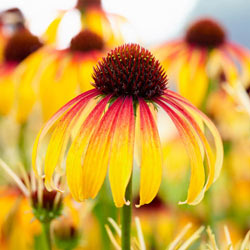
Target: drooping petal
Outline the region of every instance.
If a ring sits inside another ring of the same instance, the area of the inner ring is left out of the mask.
[[[198,195],[196,199],[197,203],[203,198],[204,194],[204,193],[211,185],[214,181],[215,165],[215,158],[210,146],[203,132],[198,124],[193,117],[195,117],[195,113],[191,111],[189,111],[182,106],[184,105],[179,104],[174,101],[170,100],[167,100],[167,104],[168,103],[178,111],[185,120],[186,120],[189,125],[189,127],[192,132],[196,137],[196,139],[199,144],[201,146],[199,142],[201,141],[202,145],[202,148],[200,147],[200,150],[202,154],[204,149],[207,159],[208,171],[208,175],[206,183],[202,191],[199,196]]]
[[[223,161],[223,154],[224,156],[223,146],[222,142],[221,137],[217,129],[211,120],[203,113],[198,109],[196,108],[181,96],[174,92],[169,90],[168,93],[169,94],[173,97],[180,102],[184,104],[200,116],[203,120],[205,124],[208,128],[213,138],[215,146],[215,154],[216,156],[215,169],[214,182],[218,178],[220,173]]]
[[[83,186],[82,194],[84,199],[89,198],[94,198],[97,194],[101,187],[105,178],[107,170],[110,153],[112,140],[117,122],[119,123],[117,116],[123,104],[123,98],[121,97],[116,100],[109,108],[96,128],[91,138],[88,146],[83,164],[82,180]]]
[[[207,91],[208,85],[208,79],[206,73],[206,50],[192,50],[185,58],[180,69],[179,76],[179,86],[178,84],[179,91],[184,97],[191,101],[194,105],[199,107],[202,103],[205,97]]]
[[[125,191],[131,175],[133,164],[133,159],[135,130],[135,126],[133,106],[133,101],[132,97],[127,97],[124,101],[123,105],[117,117],[118,122],[116,124],[115,130],[112,143],[111,150],[109,168],[109,176],[111,188],[115,204],[117,207],[121,207],[125,202]]]
[[[78,133],[73,141],[68,153],[66,164],[66,172],[68,185],[73,196],[75,200],[81,201],[83,200],[82,193],[83,184],[82,181],[82,173],[83,169],[82,165],[82,161],[91,137],[96,127],[99,123],[104,113],[107,104],[111,97],[107,96],[101,100],[91,112],[81,126]]]
[[[40,168],[38,169],[39,164],[37,164],[37,155],[38,151],[41,141],[50,129],[61,116],[76,103],[89,95],[94,94],[94,96],[96,96],[100,93],[98,91],[94,90],[90,90],[76,97],[70,101],[57,111],[44,125],[39,132],[37,136],[33,147],[32,158],[32,163],[33,169],[37,176],[38,174],[40,175],[42,174]]]
[[[81,100],[70,109],[59,121],[51,137],[48,147],[45,159],[45,165],[44,169],[45,177],[45,184],[48,190],[56,189],[56,188],[53,182],[53,175],[55,168],[59,165],[64,154],[70,138],[71,132],[76,124],[79,120],[83,121],[86,116],[90,111],[90,108],[86,108],[92,98],[95,97],[95,93],[94,95],[90,95],[85,98]],[[93,107],[93,102],[92,105],[88,105]]]
[[[159,189],[161,181],[162,173],[162,154],[161,149],[160,140],[156,124],[149,108],[147,104],[144,100],[140,98],[139,101],[139,111],[138,116],[140,116],[140,129],[141,151],[141,164],[140,187],[140,201],[139,206],[150,203],[156,195]]]
[[[190,182],[188,192],[188,196],[186,202],[190,204],[194,204],[193,203],[202,191],[205,181],[205,173],[203,164],[202,155],[200,148],[195,136],[191,131],[190,127],[185,120],[180,117],[176,112],[167,105],[159,100],[156,100],[156,103],[160,105],[167,113],[174,123],[185,146],[188,154],[190,158],[191,172]]]
[[[198,135],[200,141],[202,142],[206,157],[207,157],[208,173],[206,184],[204,186],[202,191],[195,201],[197,204],[201,200],[204,195],[204,193],[218,177],[222,166],[223,154],[223,148],[220,136],[216,128],[210,120],[200,111],[188,102],[183,98],[177,94],[169,90],[165,100],[179,112],[191,126],[191,130]],[[203,133],[202,129],[199,124],[195,120],[195,116],[199,115],[205,124],[213,137],[215,150],[213,151],[204,134]]]

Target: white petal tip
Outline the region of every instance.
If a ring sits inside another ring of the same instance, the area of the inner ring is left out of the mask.
[[[179,200],[178,205],[182,205],[187,204],[187,201],[180,201]]]
[[[128,200],[127,202],[125,199],[124,203],[127,207],[128,206],[130,205],[130,201]]]

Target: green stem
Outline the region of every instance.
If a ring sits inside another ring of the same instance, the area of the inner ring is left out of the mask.
[[[50,228],[50,222],[46,222],[42,223],[42,225],[43,237],[46,248],[46,250],[50,250],[52,249],[51,244]]]
[[[122,209],[122,239],[121,237],[122,245],[122,250],[130,250],[131,248],[131,227],[132,209],[132,174],[126,190],[126,194],[125,196],[126,200],[130,201],[130,205],[124,205]]]
[[[25,168],[28,169],[29,163],[29,162],[26,149],[27,145],[26,144],[25,136],[26,128],[27,124],[25,123],[21,124],[20,127],[18,141],[18,147],[20,158]]]

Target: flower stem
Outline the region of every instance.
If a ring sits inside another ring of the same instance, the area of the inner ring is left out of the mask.
[[[52,249],[51,247],[51,243],[50,228],[50,224],[52,223],[48,222],[44,222],[43,224],[42,222],[42,227],[43,235],[44,243],[46,247],[46,250],[50,250]]]
[[[22,163],[26,170],[27,169],[28,169],[29,162],[28,160],[26,148],[27,144],[26,146],[25,134],[26,126],[28,124],[24,123],[20,125],[19,135],[18,140],[18,147],[19,153]]]
[[[131,248],[131,227],[132,209],[132,174],[126,190],[126,194],[125,197],[127,201],[131,201],[129,205],[124,205],[122,209],[122,239],[121,237],[122,245],[122,250],[130,250]]]

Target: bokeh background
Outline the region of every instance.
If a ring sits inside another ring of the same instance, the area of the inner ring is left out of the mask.
[[[141,208],[134,211],[135,215],[139,216],[148,249],[165,249],[181,229],[190,222],[194,225],[192,233],[202,225],[211,227],[221,245],[227,247],[224,226],[228,226],[234,247],[244,237],[250,228],[250,131],[250,117],[243,111],[234,103],[219,92],[214,94],[209,103],[211,112],[209,114],[219,128],[224,141],[225,160],[222,173],[219,179],[207,193],[203,201],[198,206],[178,205],[178,201],[185,200],[190,173],[188,157],[175,132],[169,127],[168,141],[164,149],[164,155],[166,162],[165,176],[159,194],[152,204]],[[183,36],[188,24],[201,17],[215,18],[223,25],[229,39],[250,49],[250,36],[249,32],[250,18],[250,2],[246,0],[171,0],[102,0],[102,6],[107,13],[117,14],[126,18],[126,25],[122,26],[122,32],[126,42],[137,42],[148,48],[154,48],[161,44]],[[29,27],[32,33],[39,36],[43,34],[50,23],[63,10],[69,10],[65,16],[59,28],[59,49],[67,48],[71,40],[80,30],[79,14],[73,8],[77,1],[70,0],[0,0],[0,11],[17,7],[23,12]],[[96,202],[80,205],[68,200],[67,207],[74,218],[74,227],[81,227],[84,243],[82,249],[112,249],[104,226],[107,216],[119,220],[119,213],[114,209],[111,196],[107,197],[101,194],[109,192],[109,187],[106,182],[103,189]],[[15,146],[18,130],[9,119],[1,124],[0,138],[2,139],[1,147],[8,144],[8,148],[1,149],[3,153],[3,158],[10,164],[17,162],[15,155]],[[31,146],[42,122],[34,120],[28,126],[29,132],[26,136]],[[134,199],[137,200],[138,186],[138,181],[135,185]],[[29,233],[31,229],[23,229],[24,220],[18,224],[21,230],[25,230]],[[1,183],[5,183],[5,175],[1,173]],[[20,218],[26,209],[25,204],[20,213]],[[206,239],[206,236],[201,236],[199,243]],[[0,204],[7,202],[0,197]],[[1,221],[5,221],[6,213],[4,213]],[[197,249],[198,243],[189,249]],[[63,222],[58,227],[62,227],[68,224]],[[84,214],[84,223],[82,219],[80,214]],[[11,204],[5,211],[11,210]],[[21,232],[17,231],[14,239]],[[14,248],[5,248],[11,250],[18,246],[14,245]],[[134,235],[137,230],[133,229]]]

